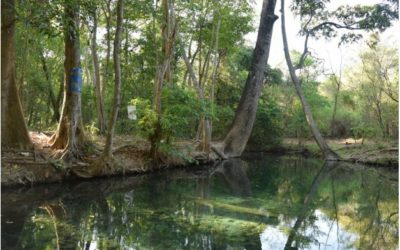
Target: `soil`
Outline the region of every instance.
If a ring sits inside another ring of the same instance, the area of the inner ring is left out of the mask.
[[[35,132],[30,132],[31,139],[34,144],[34,150],[28,151],[2,149],[1,187],[9,187],[19,185],[31,185],[41,183],[60,182],[64,180],[82,179],[108,176],[114,176],[130,174],[137,174],[164,169],[169,167],[188,166],[210,163],[219,159],[213,152],[208,157],[202,153],[195,150],[196,145],[189,141],[180,141],[176,142],[173,150],[169,153],[160,154],[160,161],[155,164],[149,159],[148,154],[150,147],[149,143],[140,138],[136,138],[131,136],[116,136],[113,144],[120,146],[113,148],[113,162],[115,166],[110,169],[104,167],[100,165],[102,169],[98,169],[99,165],[98,161],[104,144],[104,138],[100,137],[92,137],[85,151],[84,158],[70,162],[66,162],[56,159],[57,151],[51,149],[48,143],[51,133]]]
[[[118,147],[113,148],[113,168],[106,168],[99,160],[105,139],[99,136],[92,137],[85,151],[85,157],[73,162],[66,162],[56,159],[57,151],[52,150],[48,143],[51,133],[35,132],[29,132],[34,145],[34,151],[2,149],[1,187],[8,187],[19,185],[31,185],[41,183],[60,182],[64,180],[93,178],[97,177],[139,174],[172,167],[185,166],[189,167],[195,165],[210,163],[220,160],[218,156],[212,152],[208,156],[204,153],[196,150],[197,146],[195,142],[189,141],[178,141],[174,143],[174,148],[166,153],[160,154],[160,160],[156,164],[148,158],[150,147],[149,143],[141,138],[130,136],[116,136],[114,142]],[[328,140],[328,144],[346,161],[385,167],[398,168],[398,151],[397,142],[391,143],[363,142],[350,139],[342,140]],[[316,144],[310,140],[303,141],[299,146],[297,139],[285,139],[280,146],[264,150],[275,154],[279,153],[288,154],[300,154],[304,156],[322,157]]]

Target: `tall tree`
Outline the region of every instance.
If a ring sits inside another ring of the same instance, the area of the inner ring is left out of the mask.
[[[253,54],[251,66],[241,98],[237,109],[235,115],[233,122],[229,131],[221,145],[213,146],[213,148],[222,158],[239,157],[244,150],[251,133],[255,119],[257,110],[258,102],[261,92],[264,80],[264,73],[268,60],[274,23],[278,17],[274,13],[276,2],[276,0],[264,0],[261,15],[260,22],[256,44]]]
[[[116,30],[114,42],[113,61],[114,59],[114,75],[115,73],[114,79],[115,83],[114,88],[114,92],[113,107],[109,122],[105,147],[103,152],[103,156],[108,161],[112,156],[112,149],[115,126],[119,110],[121,103],[121,61],[120,56],[121,40],[123,17],[123,0],[118,0],[117,5],[117,17]]]
[[[339,72],[339,76],[338,76],[334,73],[332,74],[331,79],[332,79],[334,84],[335,84],[334,97],[334,102],[331,120],[330,127],[330,133],[331,137],[335,136],[335,124],[337,109],[339,96],[342,85],[342,61],[343,57],[341,56]],[[332,71],[333,73],[333,68]]]
[[[57,130],[50,140],[51,146],[54,149],[63,149],[61,158],[68,160],[73,158],[80,157],[80,149],[84,142],[84,134],[81,115],[81,101],[82,79],[82,73],[80,59],[79,22],[79,1],[72,1],[64,0],[64,32],[65,50],[64,73],[65,78],[64,83],[64,98],[61,116]]]
[[[111,48],[111,22],[112,8],[112,4],[111,0],[106,0],[104,4],[104,0],[102,3],[102,10],[104,14],[106,21],[106,42],[107,46],[106,51],[106,61],[103,79],[102,83],[101,92],[103,99],[105,98],[106,90],[107,86],[107,82],[109,78],[110,74]]]
[[[392,48],[384,46],[377,41],[373,46],[369,40],[369,48],[360,54],[360,65],[353,67],[349,73],[349,82],[354,84],[355,92],[359,98],[358,101],[362,114],[362,119],[368,126],[368,130],[381,131],[383,137],[393,136],[397,138],[398,124],[397,114],[398,112],[398,74],[399,70],[398,57],[398,52],[397,48]]]
[[[203,89],[200,85],[200,84],[194,72],[192,65],[187,57],[185,53],[183,53],[183,58],[188,70],[190,77],[195,88],[197,92],[199,100],[203,103],[205,101],[205,97]],[[203,132],[203,151],[207,152],[208,154],[210,148],[209,144],[211,140],[211,127],[210,121],[208,118],[202,117],[201,119],[200,126]]]
[[[296,92],[300,99],[306,119],[308,125],[311,131],[316,142],[323,153],[326,160],[339,160],[340,158],[328,145],[322,136],[317,126],[312,114],[311,109],[305,97],[302,89],[300,80],[295,71],[296,70],[293,64],[290,56],[286,32],[284,4],[284,0],[281,0],[281,26],[285,57],[289,70],[290,76],[294,85]],[[305,59],[306,51],[305,51],[300,60],[304,60],[300,64],[303,64]],[[307,50],[308,36],[306,40],[305,50]]]
[[[1,144],[2,148],[13,148],[28,149],[32,147],[32,145],[23,115],[22,108],[17,88],[16,81],[15,42],[14,38],[15,30],[15,23],[16,19],[15,14],[15,0],[2,0],[1,3],[1,79]]]
[[[301,82],[295,70],[303,68],[305,60],[310,53],[308,49],[308,42],[310,37],[318,38],[322,36],[328,38],[337,36],[337,29],[341,29],[347,32],[342,34],[340,43],[352,42],[356,41],[362,37],[361,31],[385,30],[392,25],[392,21],[398,18],[398,0],[389,0],[384,3],[367,6],[357,6],[353,7],[347,6],[341,6],[337,9],[331,12],[325,10],[325,6],[326,0],[322,1],[318,0],[295,0],[291,9],[303,20],[301,32],[305,37],[304,50],[297,65],[293,65],[293,62],[290,57],[285,27],[284,4],[284,0],[281,0],[281,4],[282,20],[281,20],[284,51],[291,78],[301,102],[308,126],[309,126],[314,138],[324,155],[326,160],[338,160],[339,156],[328,146],[321,134],[312,115],[310,107],[305,97],[301,86]]]
[[[173,54],[174,42],[175,44],[176,26],[174,4],[174,0],[162,0],[162,8],[163,14],[161,34],[162,34],[162,48],[161,59],[158,66],[154,83],[154,109],[157,115],[157,120],[155,130],[153,134],[150,139],[151,143],[151,147],[150,152],[151,156],[155,161],[157,158],[157,154],[158,148],[157,144],[160,142],[162,135],[161,118],[162,114],[161,101],[162,89],[165,82],[169,83],[172,79],[171,64]]]
[[[55,95],[54,92],[52,84],[51,74],[49,71],[44,53],[43,48],[40,47],[39,49],[43,72],[44,72],[48,87],[49,95],[49,99],[51,106],[53,110],[53,116],[54,122],[57,122],[60,118],[59,107],[59,103],[57,103],[57,100]]]
[[[91,46],[92,60],[93,58],[94,74],[95,91],[96,99],[96,106],[98,125],[99,130],[100,134],[105,134],[106,128],[105,114],[104,105],[104,101],[101,89],[100,67],[99,62],[97,50],[97,33],[98,19],[97,6],[92,11],[93,25],[92,29]]]

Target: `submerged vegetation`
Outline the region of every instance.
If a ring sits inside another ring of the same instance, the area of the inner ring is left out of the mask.
[[[151,175],[130,177],[124,180],[117,179],[101,180],[76,184],[59,184],[47,187],[39,186],[24,194],[17,190],[9,190],[3,194],[2,201],[11,204],[1,211],[7,219],[2,228],[2,243],[17,249],[74,249],[78,248],[115,249],[134,248],[157,249],[219,249],[227,247],[257,249],[284,249],[285,245],[302,249],[309,249],[318,245],[336,249],[397,249],[398,211],[397,200],[398,194],[397,173],[338,163],[323,165],[322,161],[293,157],[268,157],[251,155],[248,160],[231,160],[210,168],[193,171],[180,169]],[[19,201],[30,205],[19,206]],[[99,190],[94,194],[89,190]],[[44,188],[48,192],[43,195]]]

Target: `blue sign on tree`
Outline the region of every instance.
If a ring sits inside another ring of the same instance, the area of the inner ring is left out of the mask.
[[[73,93],[81,93],[82,89],[82,69],[79,67],[74,67],[72,70],[70,77],[70,91]]]

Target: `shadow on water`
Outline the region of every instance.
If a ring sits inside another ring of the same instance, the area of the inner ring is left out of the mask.
[[[214,174],[218,174],[222,176],[232,191],[232,195],[241,196],[249,196],[252,194],[250,181],[245,171],[247,166],[246,162],[240,159],[233,159],[221,162],[214,172]]]
[[[277,157],[265,156],[246,160],[236,159],[222,162],[218,165],[193,170],[183,169],[171,170],[150,175],[33,187],[34,188],[2,189],[2,249],[179,249],[397,249],[398,215],[398,181],[392,178],[394,174],[341,163],[324,164],[317,160],[292,157]]]

